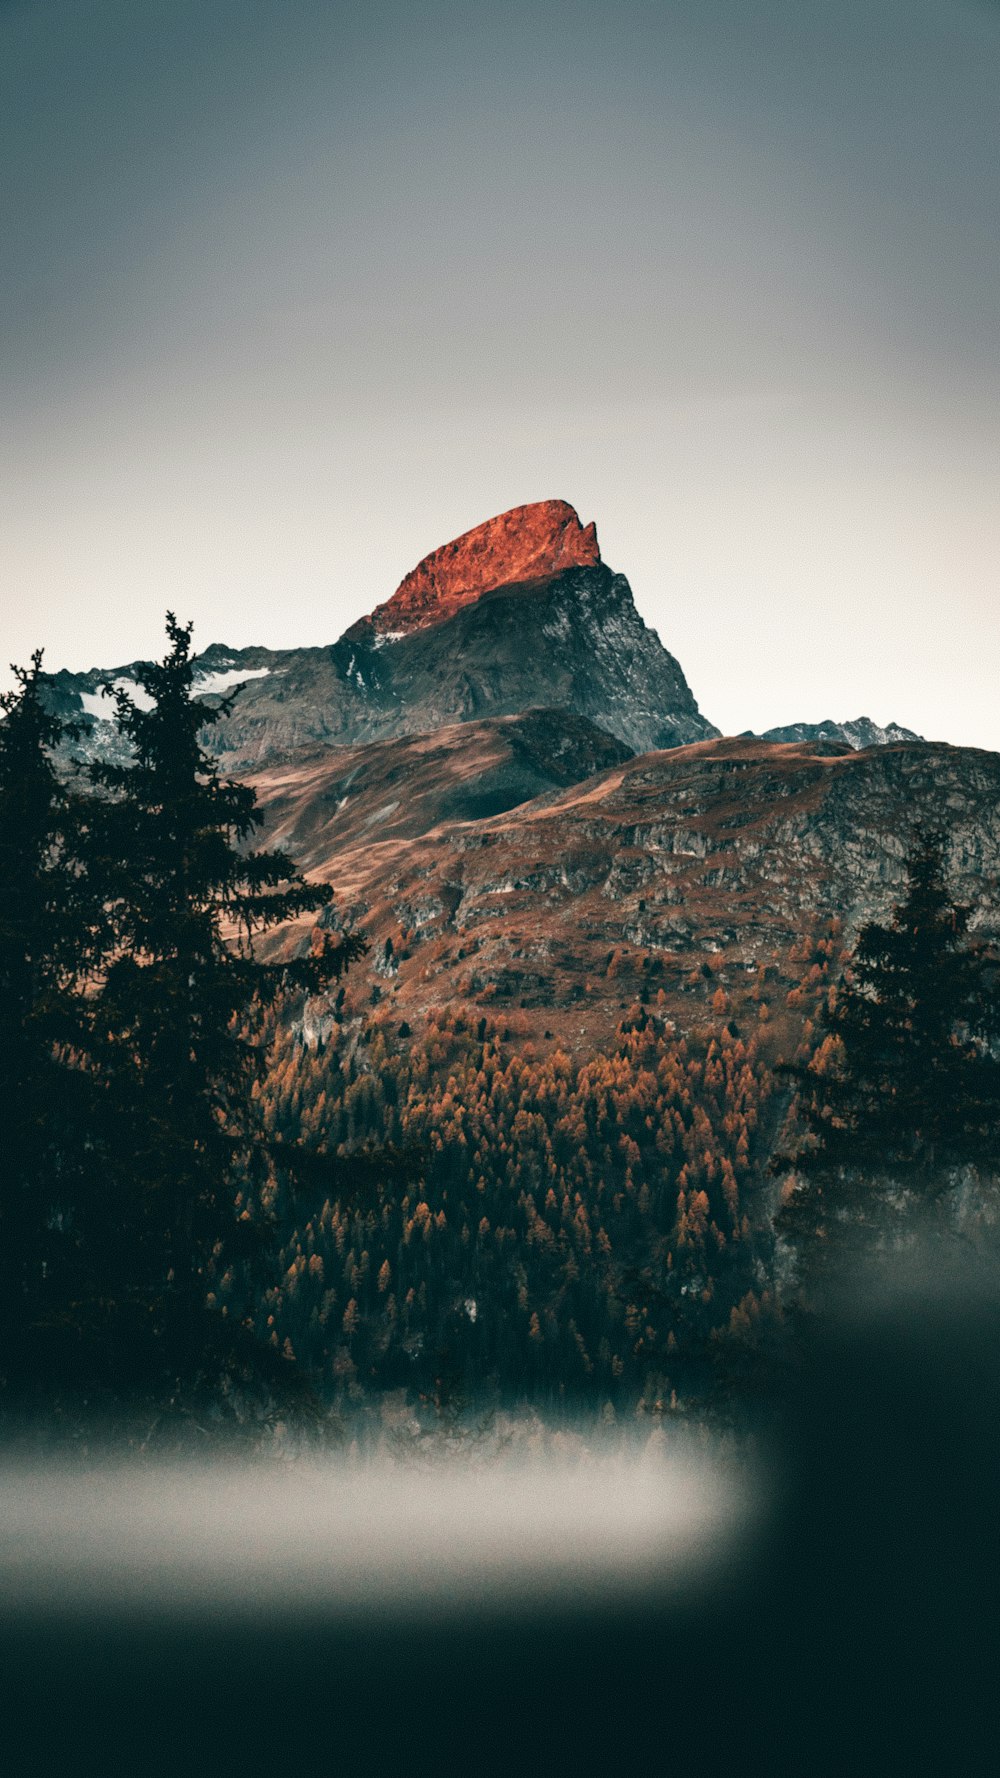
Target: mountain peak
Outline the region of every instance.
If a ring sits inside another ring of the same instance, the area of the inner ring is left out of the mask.
[[[892,722],[883,727],[865,716],[847,721],[837,721],[830,719],[814,724],[802,722],[771,729],[763,733],[761,739],[783,743],[787,742],[836,741],[847,745],[857,752],[871,747],[923,741],[923,736]]]
[[[515,507],[487,521],[431,552],[407,575],[391,598],[373,611],[371,621],[378,634],[404,635],[434,625],[500,587],[540,585],[573,568],[597,566],[601,561],[594,522],[583,527],[574,508],[562,500],[548,500]]]

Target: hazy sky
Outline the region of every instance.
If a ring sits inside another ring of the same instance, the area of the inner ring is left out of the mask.
[[[197,643],[325,644],[388,593],[427,550],[514,503],[560,496],[596,522],[605,560],[629,575],[639,609],[679,658],[704,712],[725,730],[864,713],[950,740],[1000,748],[1000,6],[981,0],[498,0],[493,4],[408,0],[0,0],[0,548],[5,662],[44,644],[49,667],[107,665],[160,651],[165,606],[195,620]]]

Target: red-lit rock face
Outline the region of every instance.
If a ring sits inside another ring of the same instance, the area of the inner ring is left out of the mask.
[[[489,592],[504,586],[541,584],[571,568],[595,566],[601,561],[594,523],[582,527],[576,512],[567,502],[552,500],[517,507],[492,519],[433,551],[403,581],[392,598],[373,612],[372,619],[379,633],[407,633],[436,624]]]

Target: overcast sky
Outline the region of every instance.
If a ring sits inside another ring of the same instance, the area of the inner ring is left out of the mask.
[[[384,597],[426,551],[511,504],[559,496],[596,522],[605,560],[629,576],[639,609],[680,661],[704,712],[725,731],[864,713],[952,741],[1000,748],[1000,8],[983,0],[503,0],[503,4],[300,0],[0,0],[0,550],[5,662],[44,644],[49,667],[109,665],[160,651],[165,606],[195,620],[197,643],[325,644]]]

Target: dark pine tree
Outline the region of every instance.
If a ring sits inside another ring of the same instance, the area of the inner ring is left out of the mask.
[[[40,651],[27,669],[14,667],[17,688],[0,696],[0,1044],[0,1102],[3,1108],[4,1151],[0,1167],[0,1371],[5,1409],[22,1409],[66,1362],[66,1340],[74,1298],[79,1290],[86,1203],[93,1190],[96,1158],[92,1135],[95,1120],[94,1079],[82,1065],[89,1046],[90,1003],[81,990],[99,955],[101,918],[83,864],[87,803],[53,759],[76,732],[44,704]]]
[[[798,1085],[797,1117],[802,1134],[796,1153],[777,1157],[773,1171],[793,1171],[798,1177],[778,1224],[807,1245],[828,1242],[838,1223],[862,1229],[878,1216],[885,1185],[908,1188],[918,1199],[939,1198],[962,1166],[994,1174],[1000,1161],[1000,1002],[997,995],[998,961],[968,935],[969,909],[954,904],[945,884],[942,842],[933,835],[921,835],[907,859],[907,890],[887,925],[872,923],[861,929],[853,955],[824,1013],[824,1038],[809,1065],[790,1070]]]
[[[190,630],[167,614],[169,650],[162,662],[136,671],[149,708],[117,691],[116,720],[131,762],[90,767],[100,812],[92,858],[114,934],[114,951],[94,1007],[98,1063],[106,1089],[103,1132],[107,1163],[95,1328],[104,1375],[113,1397],[137,1397],[185,1413],[287,1392],[293,1367],[256,1342],[252,1330],[252,1261],[267,1248],[269,1231],[257,1188],[274,1162],[252,1115],[251,1087],[264,1053],[248,1034],[263,1003],[289,985],[318,992],[365,949],[359,936],[334,939],[314,928],[310,953],[282,966],[263,964],[253,949],[260,933],[327,906],[330,887],[305,882],[281,850],[255,850],[249,842],[261,822],[252,788],[221,779],[199,736],[231,707],[231,698],[214,708],[194,699]],[[228,1267],[247,1284],[244,1310],[213,1305],[213,1286]]]

